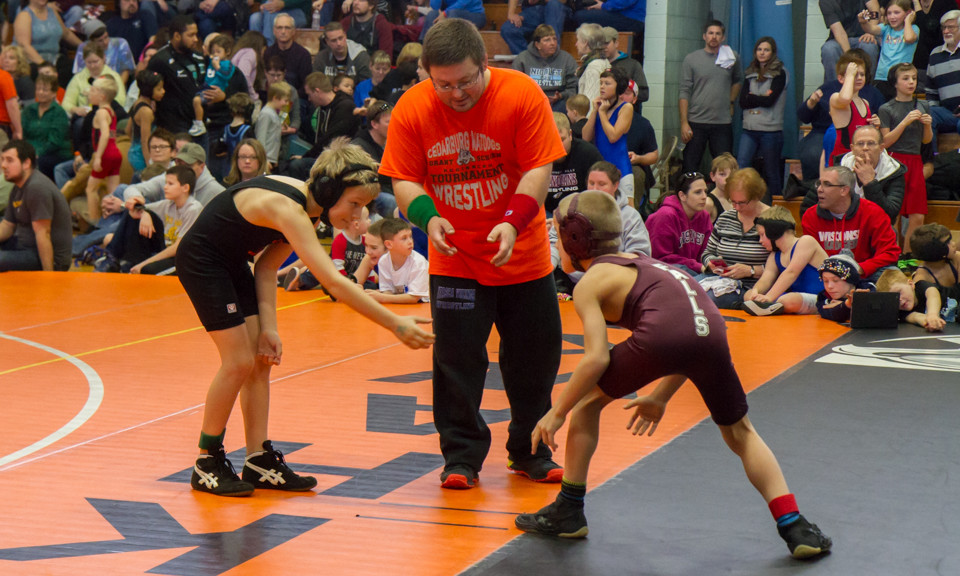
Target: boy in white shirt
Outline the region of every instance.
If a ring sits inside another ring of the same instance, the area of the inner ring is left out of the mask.
[[[422,302],[429,302],[429,276],[427,259],[415,252],[411,226],[408,222],[397,218],[388,218],[383,220],[380,226],[380,237],[387,252],[379,260],[379,291],[367,290],[368,294],[380,303],[403,304],[416,304]]]

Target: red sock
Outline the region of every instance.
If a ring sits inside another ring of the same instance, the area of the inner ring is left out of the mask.
[[[785,515],[793,513],[798,513],[798,508],[794,494],[790,493],[782,496],[777,497],[770,501],[768,505],[771,512],[775,520],[779,519]]]

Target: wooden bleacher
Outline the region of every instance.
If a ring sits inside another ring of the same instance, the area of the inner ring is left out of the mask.
[[[507,21],[507,13],[508,4],[504,2],[483,3],[487,19],[487,25],[481,31],[491,65],[504,65],[503,61],[494,63],[494,56],[501,55],[511,55],[510,51],[500,35],[499,30],[503,23]],[[312,54],[316,54],[320,49],[323,36],[323,30],[305,29],[297,29],[296,41],[305,47]],[[575,32],[567,31],[561,33],[560,48],[577,58]],[[634,35],[629,32],[620,32],[618,43],[620,50],[628,54],[632,52]]]
[[[491,64],[494,64],[494,55],[510,55],[510,51],[498,30],[483,29],[481,32]],[[297,29],[296,41],[307,49],[312,55],[319,52],[323,36],[323,30],[305,29]],[[576,37],[575,32],[562,32],[561,49],[565,50],[576,58]],[[633,34],[625,32],[620,32],[618,44],[621,51],[629,54],[632,48]]]
[[[938,223],[948,228],[953,231],[956,237],[960,232],[960,222],[957,222],[957,218],[960,213],[960,201],[928,201],[928,213],[925,219],[925,223]],[[790,210],[797,223],[796,230],[798,235],[802,233],[801,228],[801,214],[800,210],[803,198],[794,198],[789,200],[785,200],[780,196],[773,196],[773,205],[778,206],[782,206]]]
[[[316,30],[316,29],[309,28],[307,29],[297,29],[295,38],[296,42],[306,48],[311,55],[315,55],[320,51],[321,43],[323,39],[323,28]]]
[[[510,55],[510,51],[500,35],[499,30],[503,23],[507,21],[507,3],[483,3],[487,19],[487,24],[481,32],[492,65],[494,55]],[[571,31],[561,32],[560,48],[577,58],[576,41],[576,33]],[[633,34],[628,32],[620,32],[618,43],[620,50],[628,54],[632,53]]]
[[[511,53],[506,43],[503,39],[498,30],[486,30],[481,30],[481,35],[484,41],[489,59],[492,65],[494,65],[494,56],[499,55],[510,55]],[[563,32],[561,36],[560,48],[577,58],[576,41],[576,36],[575,32]],[[632,48],[633,33],[621,32],[619,36],[618,44],[621,51],[629,54]]]
[[[508,3],[484,3],[484,9],[487,20],[487,24],[486,28],[492,30],[499,30],[501,25],[507,21],[508,11]]]

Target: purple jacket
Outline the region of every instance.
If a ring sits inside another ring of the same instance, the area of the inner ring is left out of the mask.
[[[676,194],[664,199],[662,206],[647,218],[646,224],[650,237],[653,257],[667,263],[687,267],[693,270],[701,270],[700,260],[711,233],[713,225],[706,210],[696,214],[692,219],[688,219]]]

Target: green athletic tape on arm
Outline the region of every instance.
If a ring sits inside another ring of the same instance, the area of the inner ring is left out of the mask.
[[[407,217],[409,221],[425,232],[427,232],[427,227],[430,220],[434,217],[438,217],[439,213],[436,208],[434,202],[428,194],[423,194],[416,197],[410,204],[407,209]]]

